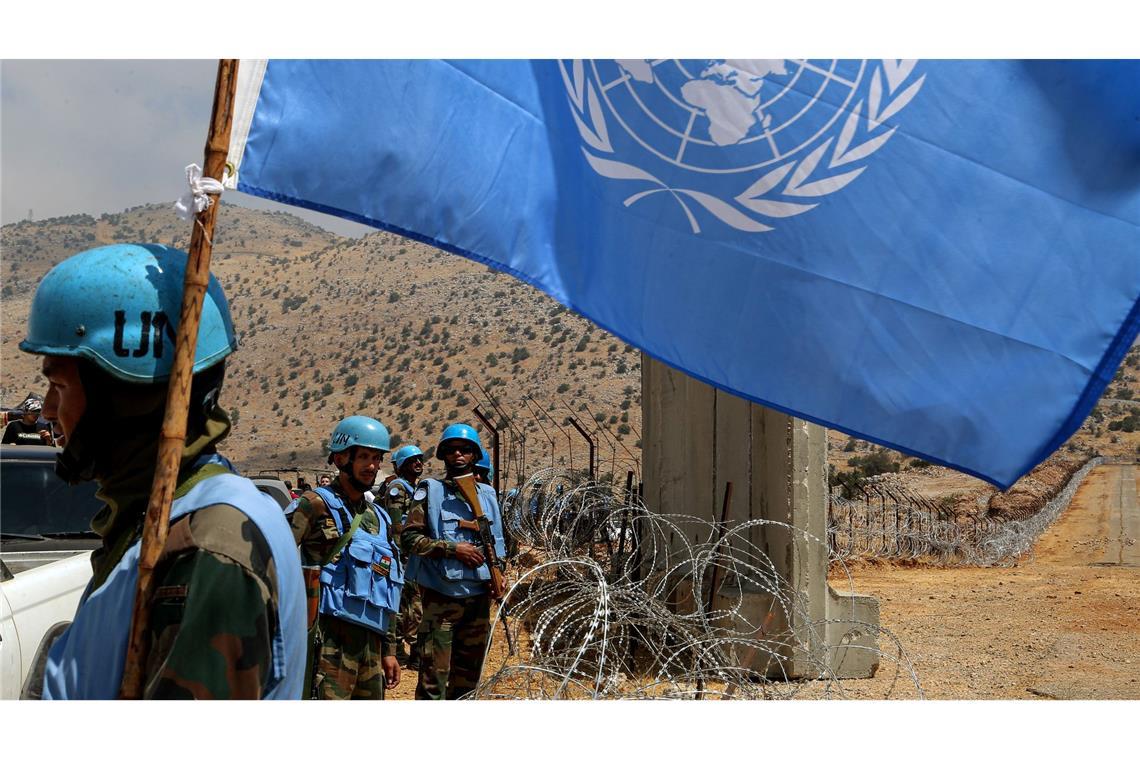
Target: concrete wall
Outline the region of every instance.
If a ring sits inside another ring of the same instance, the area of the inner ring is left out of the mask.
[[[743,591],[749,620],[763,623],[767,641],[794,630],[796,640],[810,642],[806,652],[797,646],[787,650],[788,661],[769,663],[771,671],[781,671],[792,677],[816,677],[822,668],[844,678],[870,677],[879,663],[873,629],[879,622],[878,602],[872,598],[835,592],[827,582],[826,520],[828,495],[825,429],[720,391],[642,355],[643,438],[645,503],[656,512],[687,514],[710,520],[719,520],[726,483],[734,483],[730,522],[764,519],[791,525],[793,530],[762,525],[752,528],[746,540],[763,550],[800,601],[797,606],[807,619],[789,619],[784,608],[758,589]],[[741,601],[720,597],[714,606]]]

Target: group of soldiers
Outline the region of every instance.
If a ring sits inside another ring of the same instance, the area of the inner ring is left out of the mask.
[[[479,511],[488,519],[499,558],[505,553],[498,501],[488,480],[493,468],[476,430],[467,424],[453,424],[444,429],[434,451],[445,467],[445,478],[420,480],[424,470],[423,451],[415,445],[402,446],[392,456],[393,475],[386,479],[379,498],[367,499],[390,449],[390,433],[382,423],[367,416],[351,416],[341,421],[331,433],[329,462],[338,470],[331,484],[302,493],[285,511],[301,553],[309,601],[309,684],[313,697],[324,699],[364,698],[383,699],[385,690],[399,684],[401,663],[418,671],[416,699],[456,699],[473,690],[478,683],[490,626],[491,596],[500,593],[492,584],[491,566],[481,544],[477,516],[453,478],[474,475]]]
[[[492,601],[503,593],[498,557],[504,556],[502,518],[494,489],[473,477],[491,467],[476,429],[461,423],[444,428],[433,453],[446,469],[441,479],[423,478],[424,454],[417,446],[403,446],[392,454],[393,475],[375,501],[368,498],[390,450],[390,433],[377,419],[352,415],[335,426],[328,446],[336,477],[297,496],[284,512],[216,451],[232,422],[220,403],[227,356],[238,347],[228,305],[219,282],[210,275],[198,333],[185,438],[164,550],[153,572],[142,674],[143,698],[380,698],[400,680],[400,641],[415,638],[404,664],[418,669],[417,699],[456,699],[477,687],[489,632]],[[128,640],[139,572],[140,543],[163,423],[187,255],[161,245],[119,244],[83,251],[58,264],[42,279],[33,299],[23,351],[42,356],[42,371],[49,384],[41,412],[57,434],[57,475],[71,484],[95,479],[104,506],[91,522],[102,543],[91,555],[93,575],[72,621],[25,683],[24,696],[52,699],[118,697],[127,663]]]

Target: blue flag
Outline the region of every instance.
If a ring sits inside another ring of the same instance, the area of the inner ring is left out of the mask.
[[[1140,329],[1140,63],[1104,61],[631,60],[544,61],[278,61],[243,64],[230,158],[239,190],[391,230],[486,264],[532,284],[648,354],[705,382],[765,405],[970,473],[1005,488],[1056,449],[1077,429],[1102,392]]]

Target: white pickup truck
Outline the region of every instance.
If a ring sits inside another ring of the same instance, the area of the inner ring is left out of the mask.
[[[0,648],[0,699],[18,699],[21,689],[39,655],[70,624],[83,591],[92,575],[89,554],[100,542],[90,531],[90,520],[102,505],[94,496],[94,482],[68,488],[54,473],[55,452],[54,447],[0,445]]]

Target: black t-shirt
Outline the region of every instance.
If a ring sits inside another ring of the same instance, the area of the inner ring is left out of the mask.
[[[52,445],[49,438],[48,442],[41,438],[39,431],[50,430],[50,425],[46,420],[40,418],[30,425],[26,424],[22,419],[17,419],[9,423],[5,429],[2,444],[47,445]]]

